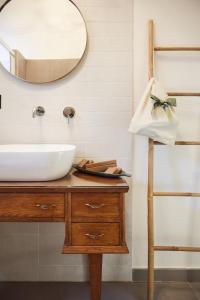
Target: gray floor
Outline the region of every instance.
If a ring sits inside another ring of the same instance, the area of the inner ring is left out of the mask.
[[[89,285],[86,283],[15,283],[2,283],[0,285],[0,299],[3,300],[89,300]],[[200,300],[200,283],[156,283],[155,296],[154,300]],[[146,286],[142,283],[103,283],[103,291],[102,300],[146,300]]]

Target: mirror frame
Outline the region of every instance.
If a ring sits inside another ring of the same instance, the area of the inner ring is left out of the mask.
[[[71,2],[76,8],[79,12],[83,20],[85,26],[86,34],[86,43],[85,48],[81,57],[77,64],[66,74],[65,75],[58,78],[57,79],[46,82],[32,82],[24,79],[15,75],[10,72],[3,66],[1,62],[0,61],[0,65],[2,68],[4,70],[13,77],[17,79],[27,83],[40,85],[53,83],[63,79],[72,73],[81,63],[85,55],[88,48],[88,31],[86,21],[82,13],[77,5],[77,4],[73,3],[75,2],[71,0],[65,0]],[[6,6],[9,2],[14,1],[15,0],[6,0],[0,7],[0,15],[1,13],[1,12]],[[0,16],[1,18],[1,15]]]

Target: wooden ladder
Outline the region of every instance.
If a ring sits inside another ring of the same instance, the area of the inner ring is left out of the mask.
[[[148,194],[147,198],[148,212],[148,277],[147,300],[154,300],[154,251],[173,251],[196,252],[200,252],[200,247],[193,247],[171,246],[159,246],[154,244],[154,221],[153,204],[155,196],[163,197],[167,196],[186,197],[200,197],[200,193],[165,192],[154,192],[153,183],[154,172],[153,168],[154,162],[154,145],[164,145],[151,139],[149,139],[148,162]],[[200,47],[160,47],[154,45],[154,27],[153,20],[149,20],[148,25],[148,75],[150,80],[154,75],[154,52],[161,51],[200,51]],[[168,92],[167,94],[170,96],[200,96],[200,93],[182,92]],[[177,141],[174,145],[200,145],[200,141]]]

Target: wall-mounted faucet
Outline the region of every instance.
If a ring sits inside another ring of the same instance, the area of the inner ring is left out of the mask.
[[[32,113],[32,117],[35,118],[37,116],[42,116],[45,114],[45,110],[44,107],[40,106],[39,106],[35,108],[34,109]]]
[[[68,119],[68,125],[70,120],[72,118],[74,118],[75,114],[75,109],[72,107],[65,107],[63,111],[63,115]]]
[[[72,118],[74,118],[75,114],[75,109],[72,107],[65,107],[63,111],[63,115],[68,119],[68,124],[70,120]],[[45,110],[44,107],[40,106],[38,106],[34,108],[32,113],[32,117],[35,118],[37,116],[43,116],[45,114]]]

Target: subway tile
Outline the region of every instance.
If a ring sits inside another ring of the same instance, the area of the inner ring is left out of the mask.
[[[93,127],[85,129],[84,133],[85,135],[86,140],[84,141],[92,141],[92,142],[96,141],[96,143],[100,143],[105,141],[106,139],[109,140],[112,136],[116,136],[117,138],[119,135],[122,140],[127,139],[127,131],[123,128],[118,128],[108,127],[104,126],[106,127]],[[106,134],[102,134],[105,132],[106,132]]]
[[[0,255],[0,261],[3,265],[9,262],[10,263],[14,265],[17,264],[17,265],[22,264],[36,263],[37,261],[37,257],[36,253],[37,249],[37,235],[35,234],[15,234],[9,235],[2,235],[1,237],[0,250],[1,250]]]
[[[0,262],[1,266],[0,275],[1,279],[0,280],[4,280],[8,281],[13,280],[37,280],[37,235],[29,234],[17,234],[13,235],[1,235],[0,252]]]
[[[47,222],[43,223],[38,223],[38,231],[40,235],[47,235],[52,234],[52,235],[56,234],[63,235],[64,237],[65,231],[65,224],[63,223],[54,223]]]
[[[75,1],[76,5],[83,7],[81,6],[92,7],[101,7],[105,8],[109,7],[114,8],[119,8],[125,6],[130,8],[132,5],[132,0],[98,0],[77,0]]]
[[[47,234],[39,235],[39,266],[80,266],[86,264],[86,259],[87,258],[82,255],[65,255],[61,254],[63,247],[64,240],[65,236],[57,233],[55,234]]]
[[[113,23],[107,22],[87,22],[87,26],[88,32],[90,37],[118,37],[116,38],[123,37],[128,37],[131,41],[132,39],[131,37],[132,33],[133,27],[131,23],[129,22],[122,22],[124,23],[118,22],[111,22]]]
[[[80,112],[108,112],[119,113],[128,112],[130,113],[132,109],[131,98],[127,97],[88,97],[79,102],[79,108]]]
[[[129,254],[123,254],[117,255],[119,254],[112,255],[110,254],[104,255],[103,261],[104,265],[109,266],[111,266],[112,269],[112,266],[129,266],[132,262],[132,257],[131,253]]]
[[[113,139],[115,138],[109,138],[111,139],[106,139],[105,142],[96,144],[95,142],[91,143],[86,143],[85,146],[85,155],[88,157],[94,157],[99,155],[100,152],[103,157],[117,158],[122,156],[122,155],[126,156],[130,155],[130,143],[131,142],[127,141],[119,146],[120,142]]]
[[[100,51],[123,52],[127,52],[132,50],[132,41],[129,36],[125,38],[123,37],[119,38],[119,37],[112,38],[107,36],[105,37],[92,37],[90,38],[89,49],[91,51]]]
[[[37,234],[38,232],[38,224],[36,223],[19,223],[15,222],[11,223],[7,222],[3,222],[1,223],[0,224],[0,235],[7,235],[12,234],[10,235],[21,234],[21,235],[25,234],[29,235],[30,234]]]
[[[112,126],[116,128],[124,128],[125,131],[127,129],[126,133],[128,138],[128,128],[130,121],[131,117],[130,113],[122,113],[118,114],[114,113],[108,113],[94,112],[92,113],[82,113],[81,115],[79,124],[81,125],[82,124],[89,127],[91,126],[95,126],[100,127],[98,126],[107,127],[112,127]]]
[[[131,22],[132,18],[133,12],[129,5],[120,5],[116,2],[115,8],[111,7],[98,7],[86,6],[88,7],[83,6],[81,7],[81,11],[87,23],[88,22]]]
[[[130,67],[132,63],[132,57],[129,52],[124,53],[120,52],[90,52],[87,58],[87,60],[85,64],[85,66],[101,66],[108,67],[106,66],[114,67],[112,66],[125,67]]]
[[[118,162],[121,167],[127,172],[131,174],[132,173],[132,169],[131,164],[132,166],[131,161],[131,159],[123,158],[118,158]]]
[[[84,97],[96,97],[94,96],[103,97],[131,97],[132,93],[132,88],[130,84],[131,83],[121,82],[92,82],[81,82],[78,89],[76,88],[76,84],[71,84],[68,86],[67,93],[68,97],[80,97],[81,94]]]
[[[87,67],[84,69],[84,73],[80,81],[99,84],[99,82],[104,83],[112,83],[110,82],[117,83],[122,83],[127,82],[125,83],[130,83],[132,79],[132,71],[130,68],[126,67],[117,67],[119,66],[113,67],[103,67],[99,66],[97,67]]]
[[[38,269],[37,265],[33,264],[34,265],[29,264],[28,266],[23,264],[15,265],[14,266],[8,263],[5,265],[1,266],[0,275],[0,281],[3,282],[19,282],[23,281],[27,282],[32,281],[38,281]]]
[[[108,140],[115,135],[117,140],[117,135],[119,135],[122,141],[124,140],[126,144],[129,138],[130,139],[127,129],[127,127],[121,128],[120,124],[117,124],[115,128],[109,126],[105,126],[100,120],[98,123],[93,122],[91,119],[87,121],[88,127],[83,126],[84,122],[78,121],[75,123],[80,125],[78,126],[71,126],[70,129],[66,126],[61,125],[54,123],[50,123],[49,125],[43,126],[41,130],[37,127],[31,129],[26,127],[18,127],[10,128],[7,132],[11,134],[7,136],[3,136],[5,132],[3,128],[0,128],[0,134],[2,134],[1,142],[5,143],[57,143],[55,142],[64,143],[78,143],[80,144],[92,141],[92,142],[96,141],[96,143],[103,143]],[[80,145],[80,153],[83,153],[82,148]],[[59,131],[59,136],[57,135]],[[103,133],[106,132],[106,135]],[[109,120],[106,121],[109,122]],[[10,135],[13,134],[13,136]]]
[[[39,280],[42,281],[87,281],[88,279],[88,272],[87,267],[82,265],[83,266],[72,266],[74,267],[69,266],[65,267],[66,266],[40,266],[39,269]],[[132,271],[130,267],[128,266],[110,267],[109,265],[108,267],[104,265],[103,268],[103,280],[106,281],[131,281],[132,277]]]
[[[78,282],[87,281],[88,279],[88,271],[86,266],[81,265],[79,266],[40,266],[39,269],[39,281],[56,281],[60,282],[65,281],[74,282],[72,281]]]
[[[103,281],[131,281],[132,279],[132,271],[129,265],[123,266],[117,266],[103,265]]]

